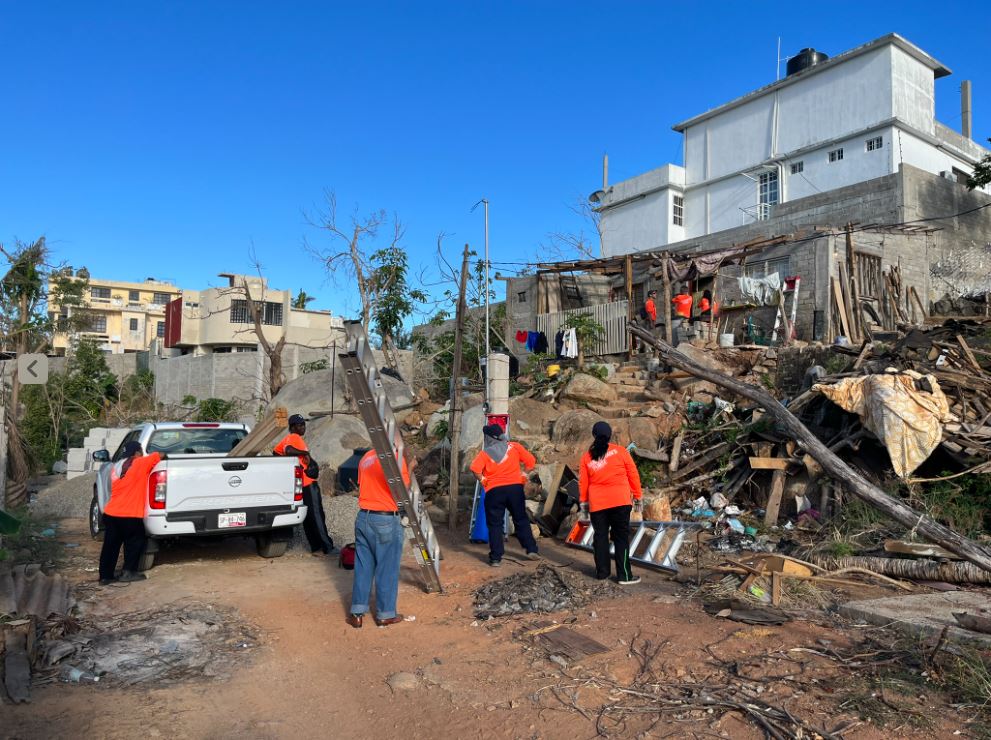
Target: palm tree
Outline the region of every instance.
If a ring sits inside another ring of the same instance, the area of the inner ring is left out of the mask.
[[[310,302],[316,300],[316,296],[310,296],[304,292],[301,288],[299,292],[293,300],[292,304],[292,308],[301,310],[305,309]]]

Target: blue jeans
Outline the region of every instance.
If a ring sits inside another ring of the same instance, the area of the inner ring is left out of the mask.
[[[355,562],[351,610],[351,614],[364,614],[368,612],[373,582],[375,587],[376,615],[377,619],[388,619],[396,616],[396,611],[400,566],[405,537],[400,517],[359,511],[355,525]]]
[[[536,553],[538,548],[531,529],[529,520],[526,513],[524,488],[522,484],[495,487],[485,493],[485,514],[489,533],[490,561],[500,561],[504,554],[504,519],[507,508],[515,526],[516,537],[527,553]]]

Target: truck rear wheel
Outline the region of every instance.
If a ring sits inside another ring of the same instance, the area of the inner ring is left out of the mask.
[[[287,550],[289,542],[288,538],[269,532],[256,535],[256,543],[258,555],[264,558],[275,558],[283,556]]]
[[[146,571],[152,569],[154,566],[157,554],[159,550],[159,542],[152,538],[147,538],[145,550],[140,559],[138,569],[140,571]]]

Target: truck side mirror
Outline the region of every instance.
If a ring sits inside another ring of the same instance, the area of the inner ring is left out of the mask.
[[[92,457],[95,462],[110,462],[110,455],[107,449],[102,449],[100,450],[94,451]]]

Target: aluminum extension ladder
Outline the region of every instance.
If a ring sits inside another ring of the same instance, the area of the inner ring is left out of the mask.
[[[409,488],[404,483],[398,461],[403,459],[404,443],[386,393],[364,329],[359,321],[344,321],[348,352],[338,354],[353,399],[368,431],[371,442],[383,468],[390,491],[416,545],[414,553],[419,564],[427,593],[443,591],[440,579],[440,548],[431,520],[427,514],[415,475],[411,471]]]
[[[666,522],[651,521],[630,522],[631,529],[636,528],[630,541],[630,560],[646,567],[675,574],[679,572],[676,557],[689,532],[703,530],[703,523],[674,521]],[[594,530],[590,522],[577,521],[565,542],[570,546],[588,551],[593,551],[592,545]],[[614,555],[614,545],[610,542],[610,553]]]

